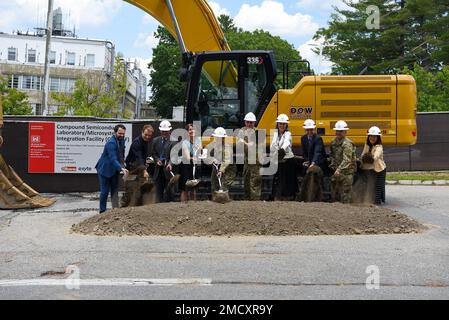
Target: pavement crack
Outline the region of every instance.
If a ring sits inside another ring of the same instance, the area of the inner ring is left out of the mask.
[[[214,281],[214,280],[210,283],[213,285],[243,285],[266,286],[291,286],[295,287],[308,286],[314,287],[323,286],[335,286],[339,287],[350,286],[366,286],[366,283],[358,282],[347,282],[325,283],[319,283],[301,282],[291,283],[285,282],[281,282],[247,281],[220,281],[222,280]],[[412,283],[408,284],[404,283],[380,283],[378,287],[414,287],[437,288],[449,288],[449,284],[443,283],[416,284]]]

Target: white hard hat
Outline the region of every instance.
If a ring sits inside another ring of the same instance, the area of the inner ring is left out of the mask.
[[[303,128],[306,129],[312,129],[316,128],[316,126],[315,122],[311,119],[308,119],[304,121],[304,123]]]
[[[342,120],[340,120],[335,123],[335,128],[334,126],[333,130],[340,131],[345,131],[349,130],[348,126],[346,122]]]
[[[214,137],[221,138],[223,138],[227,137],[226,130],[222,127],[217,127],[214,131],[212,135]]]
[[[287,115],[285,114],[282,114],[278,115],[278,116],[276,120],[276,123],[289,123],[289,119]]]
[[[244,121],[256,122],[256,115],[255,117],[254,113],[250,112],[246,114],[244,118]]]
[[[381,136],[381,130],[376,126],[371,126],[373,127],[369,128],[367,135],[380,136]]]
[[[168,120],[165,120],[161,121],[161,122],[159,126],[159,130],[162,131],[170,131],[172,128],[171,124]]]

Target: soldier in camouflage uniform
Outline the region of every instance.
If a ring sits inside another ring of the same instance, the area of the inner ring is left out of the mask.
[[[215,129],[213,135],[216,143],[222,143],[221,149],[219,148],[213,150],[213,152],[217,151],[222,153],[219,155],[211,154],[212,160],[215,165],[220,165],[218,172],[214,165],[212,167],[211,182],[211,191],[213,192],[219,190],[219,184],[217,175],[219,175],[222,183],[222,187],[225,191],[229,190],[235,180],[236,175],[237,171],[236,165],[232,163],[232,151],[225,147],[225,138],[227,137],[226,132],[224,128],[219,127]]]
[[[331,179],[331,184],[332,201],[339,201],[343,203],[350,203],[351,199],[352,187],[354,174],[356,170],[356,158],[355,147],[352,141],[346,138],[346,134],[349,129],[345,121],[338,121],[335,125],[334,129],[336,132],[336,137],[332,140],[330,148],[330,168],[335,171],[335,172]]]
[[[260,200],[261,194],[261,190],[262,178],[260,174],[260,170],[261,166],[258,160],[256,140],[256,136],[257,132],[255,127],[256,119],[255,115],[251,111],[244,117],[245,125],[239,132],[238,137],[238,143],[244,143],[244,163],[243,174],[245,194],[245,200]],[[250,159],[251,152],[249,150],[255,151],[256,159]]]

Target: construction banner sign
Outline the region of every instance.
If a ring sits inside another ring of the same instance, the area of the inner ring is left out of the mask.
[[[28,173],[96,173],[95,166],[103,151],[104,146],[108,139],[112,138],[114,126],[118,123],[70,122],[29,122]],[[132,140],[132,124],[123,124],[126,128],[125,141],[126,148],[125,155],[127,154]]]

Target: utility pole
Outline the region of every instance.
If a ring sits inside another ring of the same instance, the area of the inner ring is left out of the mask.
[[[52,29],[53,20],[52,16],[53,8],[53,0],[48,0],[47,24],[46,33],[46,44],[45,57],[44,76],[43,91],[42,114],[48,111],[48,105],[49,83],[49,78],[50,56]]]

